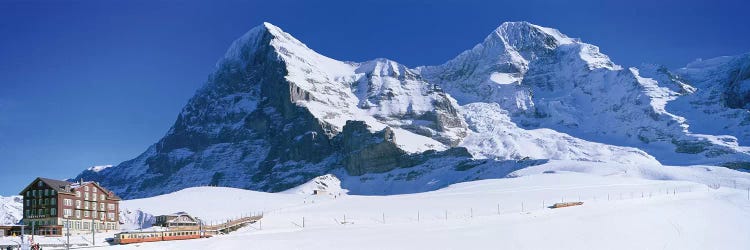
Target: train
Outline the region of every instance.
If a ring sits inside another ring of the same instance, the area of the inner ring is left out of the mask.
[[[127,244],[149,242],[167,241],[178,240],[199,239],[197,238],[208,237],[201,234],[201,231],[197,230],[178,230],[176,231],[160,231],[138,232],[124,232],[115,234],[114,239],[114,243],[122,245]]]

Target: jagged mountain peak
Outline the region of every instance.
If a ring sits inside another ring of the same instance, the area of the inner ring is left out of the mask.
[[[526,22],[522,21],[520,22],[505,22],[497,28],[485,39],[485,43],[494,41],[496,39],[501,39],[504,44],[513,48],[519,51],[541,48],[553,49],[558,46],[564,44],[570,44],[578,41],[569,37],[556,30],[556,29],[544,27]]]
[[[224,58],[238,58],[245,51],[257,49],[258,47],[270,45],[270,40],[276,40],[287,44],[294,45],[305,49],[309,49],[306,45],[288,33],[284,32],[281,28],[265,21],[263,24],[253,27],[239,38],[232,42],[225,54]]]
[[[392,60],[384,58],[379,58],[365,62],[360,63],[358,69],[357,67],[356,73],[362,73],[374,75],[385,76],[390,76],[397,77],[405,74],[416,75],[415,72],[404,65]]]

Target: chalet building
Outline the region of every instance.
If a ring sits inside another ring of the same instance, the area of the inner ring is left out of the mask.
[[[75,183],[44,178],[37,178],[20,193],[23,197],[23,216],[22,223],[27,226],[26,231],[27,235],[32,232],[37,235],[43,235],[60,236],[64,234],[64,229],[69,225],[71,234],[82,233],[88,233],[119,229],[119,203],[121,199],[112,192],[102,187],[97,182],[85,182],[81,181]]]
[[[166,215],[161,215],[156,217],[155,226],[168,227],[174,228],[175,227],[196,227],[199,225],[199,221],[195,218],[184,212],[179,212],[174,214]]]

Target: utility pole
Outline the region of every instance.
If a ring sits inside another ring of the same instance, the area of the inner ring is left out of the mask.
[[[93,217],[93,215],[91,220],[92,222],[91,228],[92,230],[92,245],[95,246],[95,239],[96,223]]]
[[[65,227],[65,228],[68,232],[64,235],[68,237],[68,238],[65,244],[65,249],[70,250],[70,219],[67,218],[69,217],[65,217],[65,222],[66,220]]]
[[[202,225],[203,223],[201,219],[197,217],[195,218],[198,220],[199,230],[199,238],[203,238],[203,234]]]
[[[24,243],[25,233],[25,226],[27,225],[23,224],[21,226],[22,231],[21,232],[21,241],[22,245]]]

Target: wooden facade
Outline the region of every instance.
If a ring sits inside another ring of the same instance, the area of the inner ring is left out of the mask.
[[[20,193],[23,197],[23,222],[27,227],[27,233],[33,233],[39,235],[62,236],[66,226],[70,226],[70,233],[86,233],[94,231],[100,232],[119,229],[119,204],[120,198],[110,191],[102,187],[97,182],[72,182],[41,178],[37,178]]]

